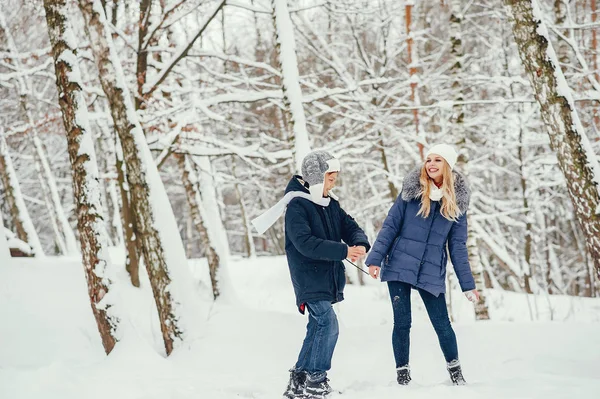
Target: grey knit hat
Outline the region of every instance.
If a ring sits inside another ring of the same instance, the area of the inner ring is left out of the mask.
[[[313,151],[305,156],[302,165],[302,177],[305,182],[308,183],[311,196],[316,200],[322,198],[325,178],[325,174],[329,172],[340,172],[340,161],[326,151]]]

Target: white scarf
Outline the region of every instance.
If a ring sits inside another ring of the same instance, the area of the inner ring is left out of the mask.
[[[433,201],[439,201],[443,196],[443,190],[439,188],[432,182],[430,184],[430,189],[429,198]]]
[[[330,198],[326,197],[322,198],[317,201],[314,200],[309,193],[298,191],[290,191],[275,205],[251,221],[258,234],[263,234],[268,229],[281,217],[290,201],[295,198],[299,197],[304,198],[321,206],[326,207],[330,204]]]

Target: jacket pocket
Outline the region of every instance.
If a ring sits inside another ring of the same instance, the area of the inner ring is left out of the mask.
[[[319,292],[328,291],[330,286],[333,286],[334,282],[333,277],[333,271],[334,267],[331,261],[326,261],[322,262],[308,262],[304,264],[305,289],[309,292]]]
[[[440,275],[442,276],[446,273],[447,259],[447,253],[446,246],[444,246],[442,250],[442,254],[441,271]]]

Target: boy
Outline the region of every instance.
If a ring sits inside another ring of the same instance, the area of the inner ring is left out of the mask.
[[[365,254],[371,247],[365,234],[352,217],[343,210],[336,198],[330,191],[335,184],[340,168],[340,161],[325,151],[315,151],[305,156],[302,166],[302,176],[294,176],[287,185],[286,196],[288,204],[285,219],[285,248],[293,286],[299,311],[303,314],[308,310],[309,316],[306,335],[296,364],[290,372],[290,379],[284,396],[288,398],[324,398],[332,391],[328,383],[327,372],[331,366],[331,361],[338,336],[338,323],[332,304],[343,300],[343,291],[345,284],[345,268],[341,260],[347,258],[354,262]]]

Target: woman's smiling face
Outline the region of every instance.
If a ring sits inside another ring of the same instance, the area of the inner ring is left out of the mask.
[[[445,165],[444,158],[439,155],[435,154],[430,154],[426,160],[426,170],[429,177],[433,180],[439,183],[443,177],[443,172]]]

